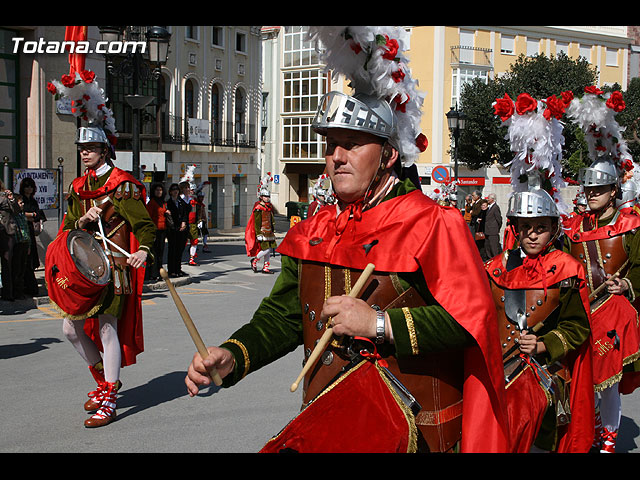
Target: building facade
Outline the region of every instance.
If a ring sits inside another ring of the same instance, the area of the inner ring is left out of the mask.
[[[522,54],[532,56],[536,54],[555,55],[562,51],[573,58],[584,57],[599,71],[599,86],[617,83],[625,88],[631,75],[638,76],[637,55],[633,47],[635,42],[627,33],[635,27],[615,26],[570,26],[566,27],[524,26],[404,26],[410,33],[410,44],[407,52],[413,77],[419,80],[419,89],[426,93],[423,109],[422,130],[429,140],[429,145],[416,161],[423,184],[423,191],[428,194],[438,187],[438,180],[431,175],[435,168],[444,167],[453,177],[452,141],[446,118],[447,112],[458,104],[463,85],[476,77],[487,81],[507,72],[512,62]],[[283,211],[289,201],[308,202],[310,189],[324,168],[322,137],[316,136],[309,127],[318,99],[329,90],[349,91],[341,78],[333,78],[324,69],[311,45],[305,40],[306,26],[269,26],[262,28],[265,110],[262,141],[264,166],[279,175],[279,182],[275,187],[274,203]],[[459,168],[459,192],[463,195],[479,189],[483,194],[496,193],[504,211],[510,190],[507,171],[498,165],[471,171],[461,164]]]
[[[171,34],[168,60],[157,75],[140,82],[140,93],[152,99],[140,112],[139,126],[141,179],[148,187],[152,181],[161,181],[167,185],[180,180],[188,165],[195,165],[195,184],[204,184],[205,201],[208,206],[210,228],[222,230],[244,228],[255,200],[260,173],[259,125],[262,100],[262,83],[260,26],[164,26]],[[63,102],[56,102],[47,89],[47,83],[69,72],[69,57],[65,51],[55,51],[54,44],[65,39],[65,26],[0,26],[0,160],[7,156],[9,172],[19,169],[59,169],[62,187],[65,192],[74,177],[82,173],[74,142],[78,122]],[[104,90],[113,111],[119,136],[116,148],[116,166],[131,171],[133,166],[134,115],[126,97],[132,93],[132,78],[126,75],[123,58],[94,53],[102,34],[97,26],[89,26],[87,38],[90,47],[84,66],[96,73],[96,79]],[[45,212],[50,219],[58,219],[59,210]],[[55,233],[54,222],[47,222],[47,229]],[[147,27],[140,27],[143,36]]]

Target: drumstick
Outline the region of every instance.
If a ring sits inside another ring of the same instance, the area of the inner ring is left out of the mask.
[[[322,336],[319,340],[304,366],[301,372],[294,383],[290,387],[290,392],[295,392],[301,380],[312,367],[323,352],[329,343],[333,334],[332,326],[327,328]],[[348,296],[356,298],[364,284],[375,269],[375,265],[370,263],[366,267],[351,290]]]
[[[112,241],[102,235],[102,233],[96,233],[100,238],[108,243],[112,246],[114,247],[126,256],[131,258],[131,254],[116,244]]]
[[[160,268],[160,274],[165,281],[171,293],[173,299],[178,309],[191,337],[195,344],[199,353],[203,360],[208,357],[208,351],[183,303],[177,293],[174,286],[168,276],[167,272],[164,268]],[[209,377],[213,380],[214,384],[218,386],[222,385],[222,380],[219,374],[215,368],[209,369]]]

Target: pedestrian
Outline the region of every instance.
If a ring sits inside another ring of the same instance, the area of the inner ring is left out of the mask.
[[[270,189],[269,185],[273,179],[268,172],[261,180],[258,186],[258,199],[254,205],[245,230],[245,246],[248,256],[252,257],[250,263],[251,268],[254,272],[258,272],[258,262],[263,261],[262,273],[270,274],[274,273],[270,270],[270,258],[272,250],[276,248],[275,226],[273,210],[273,206],[270,200]]]
[[[327,174],[323,173],[315,183],[313,191],[314,200],[310,203],[308,211],[307,218],[313,216],[321,208],[326,205],[330,205],[335,203],[335,198],[331,184],[331,180]]]
[[[500,243],[500,233],[502,225],[502,216],[500,208],[496,201],[496,196],[494,193],[490,193],[487,197],[487,209],[485,213],[484,223],[485,245],[486,255],[487,259],[492,258],[499,254],[502,250]]]
[[[481,191],[476,190],[471,193],[472,200],[471,209],[471,220],[470,224],[472,228],[472,233],[476,232],[477,225],[477,221],[478,217],[481,213],[481,202],[482,198],[481,195]]]
[[[170,227],[167,231],[167,244],[168,248],[167,255],[167,271],[169,276],[174,278],[187,275],[181,269],[183,253],[186,245],[188,233],[187,229],[188,225],[189,205],[184,201],[180,195],[180,186],[176,183],[172,183],[169,188],[169,198],[167,202],[167,207],[171,215]]]
[[[35,274],[35,270],[41,266],[38,252],[37,243],[37,238],[41,233],[46,217],[44,213],[40,208],[35,194],[37,190],[35,181],[30,177],[24,177],[20,183],[19,192],[22,195],[24,203],[24,212],[27,219],[30,236],[30,246],[29,261],[25,273],[24,281],[26,294],[34,297],[39,294],[39,288]]]
[[[513,114],[509,123],[509,138],[521,138],[514,134],[522,125],[536,124],[536,119],[550,128],[542,129],[550,135],[532,137],[529,128],[525,130],[528,142],[512,143],[511,148],[517,154],[519,148],[534,151],[535,155],[517,155],[511,167],[514,172],[526,171],[528,189],[522,192],[521,177],[514,175],[507,213],[509,227],[517,241],[517,245],[493,256],[485,265],[498,315],[498,329],[500,333],[512,453],[546,452],[569,453],[587,453],[591,446],[591,438],[594,426],[593,409],[591,347],[588,292],[585,276],[581,263],[555,246],[556,239],[562,234],[561,211],[568,211],[557,188],[550,193],[541,188],[543,178],[551,178],[551,172],[562,168],[553,155],[554,149],[539,150],[534,147],[539,144],[563,146],[564,137],[550,133],[562,131],[562,124],[554,117],[545,118],[545,111],[536,110]]]
[[[127,172],[112,165],[116,157],[113,143],[117,134],[111,110],[105,107],[104,93],[95,80],[93,72],[83,71],[72,88],[67,88],[58,81],[56,91],[65,97],[80,91],[82,98],[82,108],[73,108],[75,115],[87,119],[85,126],[78,127],[76,141],[80,161],[86,169],[84,175],[74,179],[69,189],[68,207],[58,239],[64,240],[59,243],[52,242],[48,247],[45,262],[45,277],[51,302],[63,313],[63,333],[86,363],[97,385],[83,407],[91,416],[84,421],[84,427],[95,428],[107,425],[116,419],[117,394],[122,385],[120,378],[121,368],[137,363],[137,355],[144,351],[141,302],[144,270],[138,270],[153,261],[152,247],[155,236],[155,226],[145,207],[146,193],[145,186]],[[79,229],[94,237],[108,259],[111,276],[101,295],[89,311],[76,311],[66,278],[59,275],[64,262],[56,260],[57,249],[68,250],[66,237]]]
[[[415,144],[421,111],[415,103],[420,95],[398,95],[410,103],[397,110],[393,95],[383,90],[374,97],[371,82],[398,85],[378,71],[378,60],[397,79],[402,67],[404,89],[413,85],[405,64],[380,57],[392,48],[391,59],[402,54],[406,31],[392,27],[311,27],[326,50],[323,61],[331,70],[341,63],[334,56],[347,55],[355,70],[368,76],[363,80],[340,68],[334,72],[347,77],[355,91],[353,96],[331,91],[322,100],[312,124],[315,132],[326,137],[326,166],[338,201],[291,228],[278,248],[283,266],[270,295],[262,301],[251,321],[232,334],[220,347],[209,347],[206,361],[195,354],[185,381],[190,395],[197,395],[199,385],[210,385],[206,368],[215,367],[223,380],[223,388],[232,386],[252,372],[304,345],[306,363],[325,331],[333,335],[317,364],[312,362],[304,375],[302,412],[264,447],[262,451],[333,451],[350,452],[391,451],[506,451],[506,427],[502,407],[504,390],[495,315],[484,270],[460,215],[452,209],[438,206],[409,180],[399,180],[400,167],[414,162],[421,149]],[[423,408],[415,415],[394,414],[392,394],[381,376],[390,371],[398,386],[401,382]],[[375,266],[372,277],[360,289],[363,299],[347,295],[369,263]],[[361,124],[349,119],[372,118]],[[396,115],[406,122],[399,129]],[[318,423],[308,417],[318,415]],[[354,432],[368,432],[364,437]]]
[[[477,202],[480,206],[479,215],[474,216],[475,220],[474,237],[477,249],[480,254],[483,261],[488,260],[486,249],[486,236],[485,232],[486,218],[488,207],[488,201],[485,199],[481,199]]]
[[[632,393],[639,385],[639,379],[640,333],[638,329],[638,312],[634,304],[640,296],[640,236],[637,232],[640,227],[640,217],[617,210],[616,199],[621,197],[621,179],[629,164],[633,167],[622,132],[608,103],[603,100],[588,87],[581,98],[576,97],[567,108],[567,117],[583,128],[586,142],[599,148],[590,151],[591,165],[579,170],[578,180],[584,190],[589,209],[581,215],[575,215],[564,222],[565,236],[564,249],[581,262],[586,272],[590,301],[593,350],[594,390],[596,394],[596,434],[593,442],[594,450],[604,453],[615,453],[622,412],[621,395]],[[616,137],[616,143],[602,142],[604,137]]]
[[[463,214],[463,217],[465,221],[470,228],[470,229],[474,229],[471,225],[472,217],[472,210],[473,202],[471,194],[465,196],[465,202]]]
[[[17,227],[14,215],[17,211],[18,207],[12,191],[5,188],[4,183],[0,180],[0,261],[2,285],[1,299],[8,301],[15,301],[13,278],[14,274],[13,269],[12,259],[16,242],[16,231]]]
[[[196,194],[195,196],[196,185],[194,182],[194,174],[196,165],[191,165],[186,168],[186,172],[180,180],[179,184],[181,197],[190,208],[188,216],[187,233],[187,244],[189,247],[189,257],[188,264],[192,266],[197,266],[196,257],[197,259],[197,246],[199,242],[199,238],[198,221],[196,215]]]
[[[30,258],[31,238],[27,219],[24,212],[24,201],[22,195],[19,194],[14,196],[16,202],[17,208],[13,215],[16,223],[15,244],[11,258],[13,282],[13,293],[15,299],[25,299],[25,281],[26,271],[30,269],[28,262]]]
[[[205,196],[201,185],[199,189],[197,189],[195,206],[198,232],[202,240],[202,251],[205,253],[209,253],[208,240],[209,233],[208,226],[208,222],[207,207],[204,202],[204,198]]]
[[[161,182],[156,182],[150,185],[150,198],[146,205],[147,210],[156,227],[156,234],[153,245],[153,254],[155,260],[151,266],[146,269],[145,274],[145,279],[156,281],[160,280],[160,269],[163,265],[164,252],[167,235],[167,225],[171,220],[167,221],[168,216],[170,219],[170,213],[167,207],[165,187]]]

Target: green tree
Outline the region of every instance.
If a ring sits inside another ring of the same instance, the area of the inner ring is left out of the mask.
[[[522,55],[511,65],[510,70],[503,75],[491,80],[486,84],[478,80],[466,84],[462,89],[460,109],[466,114],[468,119],[466,127],[460,138],[458,154],[459,161],[465,163],[471,170],[491,165],[495,161],[503,165],[509,163],[514,157],[505,138],[507,130],[493,113],[493,102],[507,94],[515,101],[518,95],[526,92],[538,99],[544,99],[568,90],[581,95],[586,86],[595,84],[598,76],[597,69],[593,67],[582,57],[576,60],[569,58],[564,52],[554,56],[548,57],[543,54],[527,57]],[[575,174],[587,157],[587,150],[581,135],[575,126],[567,122],[564,132],[565,139],[564,164],[567,168],[567,174]]]

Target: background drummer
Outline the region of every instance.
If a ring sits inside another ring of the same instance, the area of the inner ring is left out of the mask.
[[[81,160],[86,170],[85,176],[75,179],[69,190],[68,208],[62,229],[85,229],[93,233],[100,232],[99,221],[106,228],[105,214],[122,217],[117,221],[134,235],[125,232],[122,248],[131,255],[120,259],[123,265],[114,270],[114,259],[119,253],[111,247],[112,277],[101,303],[97,305],[91,319],[65,317],[63,324],[63,332],[87,364],[98,385],[97,389],[89,394],[89,399],[85,404],[85,410],[94,414],[84,422],[86,427],[98,427],[110,423],[115,417],[116,394],[120,386],[120,367],[135,363],[137,354],[143,351],[141,308],[141,288],[144,270],[137,270],[152,260],[151,250],[154,240],[156,228],[145,207],[144,187],[128,173],[113,166],[110,159],[115,157],[105,131],[99,127],[92,126],[79,128],[77,142]],[[122,275],[118,278],[130,282],[130,290],[116,288],[113,273],[117,270]],[[94,192],[105,186],[106,193],[96,197]],[[97,237],[98,242],[103,245],[102,239]]]

